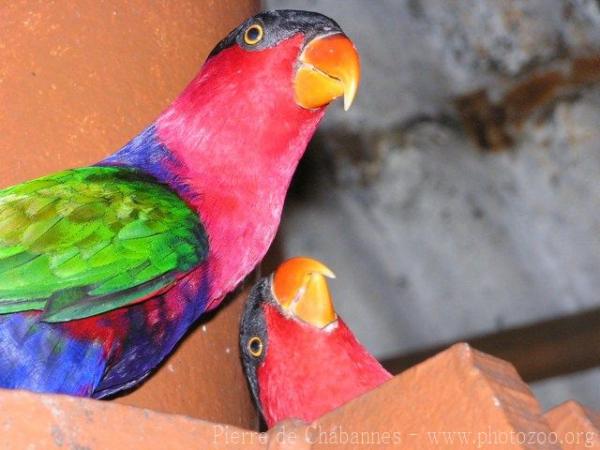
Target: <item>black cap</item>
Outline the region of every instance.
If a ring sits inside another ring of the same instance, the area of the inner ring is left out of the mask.
[[[223,50],[236,44],[249,51],[258,51],[276,46],[282,41],[302,32],[305,37],[305,44],[317,36],[343,33],[340,26],[330,18],[319,13],[299,10],[272,10],[262,12],[247,20],[235,29],[216,46],[210,54],[209,58],[214,56]],[[255,24],[259,25],[263,31],[262,39],[254,45],[247,44],[244,39],[244,32]]]

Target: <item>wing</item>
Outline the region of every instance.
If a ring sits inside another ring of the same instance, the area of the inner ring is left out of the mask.
[[[202,262],[206,256],[208,248],[206,233],[197,215],[169,188],[142,174],[130,169],[114,167],[90,167],[71,170],[34,180],[0,191],[0,314],[29,310],[43,310],[42,319],[46,321],[65,321],[88,317],[140,301],[166,288],[178,278]]]

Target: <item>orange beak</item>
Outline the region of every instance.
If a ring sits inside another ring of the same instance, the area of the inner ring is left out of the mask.
[[[344,95],[344,110],[349,109],[355,97],[360,79],[360,63],[359,56],[352,42],[342,33],[314,39],[307,44],[300,57],[300,64],[295,77],[295,100],[298,105],[307,109],[315,109],[326,105],[340,96]]]
[[[322,263],[314,259],[302,257],[297,257],[288,260],[280,265],[273,276],[272,287],[275,299],[285,312],[301,320],[318,328],[323,328],[336,321],[337,317],[327,283],[326,278],[335,278],[334,273]]]

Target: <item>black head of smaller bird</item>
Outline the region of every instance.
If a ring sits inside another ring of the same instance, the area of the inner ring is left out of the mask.
[[[240,351],[245,372],[253,396],[261,412],[268,422],[271,416],[268,405],[263,405],[261,392],[261,388],[273,386],[287,377],[280,371],[290,371],[285,362],[291,361],[284,355],[289,350],[295,351],[297,355],[311,352],[314,345],[318,349],[327,331],[337,327],[338,319],[327,284],[326,278],[335,278],[333,272],[322,263],[311,258],[297,257],[288,260],[281,264],[273,275],[259,281],[252,289],[247,300],[241,320],[240,333]],[[285,341],[299,335],[301,342],[295,342],[293,348]],[[269,346],[269,339],[273,339],[272,353]],[[310,358],[306,358],[305,362],[310,365]]]
[[[263,303],[271,298],[271,284],[269,278],[263,278],[255,285],[250,293],[245,306],[241,321],[240,330],[240,352],[244,369],[249,386],[254,399],[259,410],[261,410],[257,371],[264,361],[268,348],[268,338],[267,327],[264,315],[262,311]]]
[[[282,420],[294,418],[309,422],[389,380],[391,376],[355,337],[340,317],[335,312],[326,280],[334,275],[325,265],[313,259],[299,257],[284,262],[271,277],[261,280],[251,292],[243,314],[240,337],[241,352],[246,373],[254,398],[267,424],[271,426]]]

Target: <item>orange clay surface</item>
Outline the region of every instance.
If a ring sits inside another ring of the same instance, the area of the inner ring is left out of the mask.
[[[45,449],[77,448],[98,449],[112,448],[179,449],[275,449],[288,450],[385,448],[418,450],[423,449],[575,449],[598,448],[598,414],[571,402],[564,404],[543,415],[529,388],[522,382],[510,364],[472,349],[465,344],[458,344],[397,376],[380,387],[309,424],[291,420],[280,424],[265,434],[232,426],[105,402],[50,395],[38,395],[20,391],[0,391],[1,428],[0,448],[20,449],[32,444]]]

